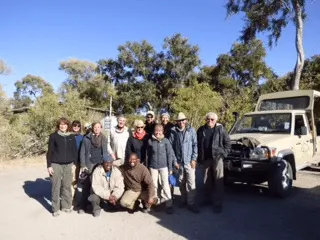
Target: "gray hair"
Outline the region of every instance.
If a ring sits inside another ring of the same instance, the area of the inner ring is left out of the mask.
[[[218,120],[218,115],[217,114],[213,112],[210,112],[206,114],[205,118],[208,119],[206,118],[211,117],[217,120]]]

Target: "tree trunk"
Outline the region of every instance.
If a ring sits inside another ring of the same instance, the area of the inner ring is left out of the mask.
[[[296,35],[296,44],[297,56],[297,60],[295,68],[295,73],[294,78],[292,82],[292,90],[299,90],[300,79],[304,64],[305,58],[304,50],[303,45],[303,23],[302,8],[305,6],[301,6],[300,0],[292,0],[292,2],[295,12]]]

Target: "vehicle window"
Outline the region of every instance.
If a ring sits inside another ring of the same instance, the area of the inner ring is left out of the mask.
[[[291,130],[291,114],[289,113],[278,113],[274,114],[265,114],[247,115],[242,118],[236,125],[232,133],[257,133],[261,132],[266,133],[277,133],[290,134]]]
[[[262,100],[260,104],[258,109],[259,111],[278,110],[284,110],[301,109],[305,109],[309,106],[310,100],[311,99],[307,96],[303,96],[299,97],[284,98],[278,99],[268,99]]]
[[[303,115],[296,115],[295,118],[295,122],[294,135],[301,135],[301,127],[305,126],[305,121],[304,123]]]

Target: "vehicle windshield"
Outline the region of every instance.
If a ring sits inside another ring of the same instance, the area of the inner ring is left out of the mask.
[[[232,132],[232,134],[241,133],[275,133],[290,134],[291,130],[291,114],[289,113],[277,113],[275,114],[263,114],[249,115],[245,115],[236,125]]]

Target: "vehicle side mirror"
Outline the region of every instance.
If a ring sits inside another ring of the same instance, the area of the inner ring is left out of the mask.
[[[302,126],[301,129],[301,135],[307,135],[307,127],[306,126]]]

